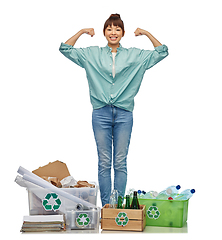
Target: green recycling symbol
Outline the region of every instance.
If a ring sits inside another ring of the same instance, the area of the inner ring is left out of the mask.
[[[119,212],[116,218],[115,219],[116,224],[119,226],[124,226],[122,227],[126,226],[129,220],[126,213],[124,212]]]
[[[159,218],[160,214],[160,213],[157,207],[155,206],[150,206],[147,211],[147,214],[148,218],[152,219],[156,219],[155,220]]]
[[[56,193],[48,193],[42,201],[42,205],[46,211],[51,211],[51,210],[55,211],[59,209],[61,205],[62,202],[61,201]]]
[[[84,213],[80,213],[76,219],[76,221],[77,225],[81,227],[85,227],[89,225],[90,221],[90,219],[88,215],[89,214]]]

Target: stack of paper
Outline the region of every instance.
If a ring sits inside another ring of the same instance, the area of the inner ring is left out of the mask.
[[[24,216],[23,220],[23,224],[21,230],[21,232],[34,232],[53,231],[62,231],[66,230],[65,228],[65,224],[63,215],[34,215],[32,216]]]

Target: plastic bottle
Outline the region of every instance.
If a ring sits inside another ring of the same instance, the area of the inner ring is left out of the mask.
[[[181,189],[180,185],[176,185],[178,186],[171,186],[166,189],[167,194],[169,194],[168,197],[174,198],[178,195],[179,191],[180,187]]]
[[[185,190],[175,197],[174,200],[187,200],[191,198],[195,192],[195,189],[187,189]]]
[[[113,190],[111,194],[109,204],[109,208],[116,208],[118,201],[118,191],[117,190]]]
[[[167,200],[169,197],[173,197],[178,194],[178,190],[181,188],[180,185],[176,185],[178,186],[171,186],[160,192],[156,198],[157,199]]]
[[[171,195],[176,193],[176,195],[181,187],[182,186],[178,185],[176,186],[171,186],[166,189],[167,194]]]
[[[150,191],[148,192],[144,195],[144,199],[154,199],[158,196],[158,192],[154,191]]]

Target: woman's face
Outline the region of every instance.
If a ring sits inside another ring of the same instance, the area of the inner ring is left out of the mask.
[[[122,28],[121,28],[117,26],[112,25],[112,26],[109,25],[105,30],[105,36],[108,42],[109,47],[110,46],[114,45],[118,45],[120,41],[124,34],[123,35],[123,31]]]

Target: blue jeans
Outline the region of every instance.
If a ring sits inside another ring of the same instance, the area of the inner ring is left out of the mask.
[[[94,134],[97,146],[98,158],[98,179],[99,183],[102,206],[109,203],[109,199],[111,194],[112,187],[111,178],[111,173],[112,161],[113,159],[114,179],[114,189],[118,191],[119,195],[124,196],[125,192],[126,185],[127,179],[127,157],[133,123],[133,116],[132,112],[121,109],[116,107],[112,105],[108,105],[104,107],[99,109],[93,110],[92,118],[92,122]]]

